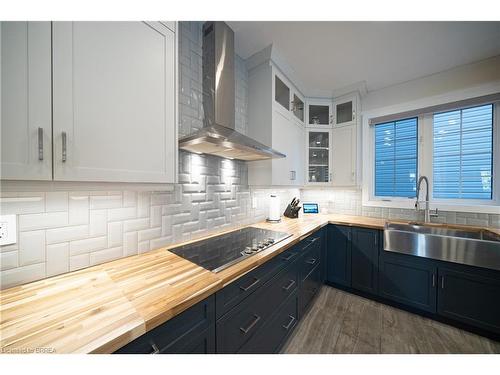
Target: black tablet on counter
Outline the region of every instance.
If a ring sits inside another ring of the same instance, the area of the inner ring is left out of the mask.
[[[319,213],[319,208],[317,203],[303,203],[303,212],[304,214],[313,213]]]

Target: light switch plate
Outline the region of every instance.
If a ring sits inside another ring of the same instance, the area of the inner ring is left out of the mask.
[[[15,244],[17,241],[17,222],[16,215],[0,215],[0,245],[4,245]]]

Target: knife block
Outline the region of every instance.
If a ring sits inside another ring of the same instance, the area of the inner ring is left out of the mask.
[[[284,216],[290,218],[298,218],[298,214],[301,208],[300,206],[292,207],[289,203],[284,213]]]

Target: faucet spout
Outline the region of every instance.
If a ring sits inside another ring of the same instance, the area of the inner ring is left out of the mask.
[[[425,199],[424,221],[426,223],[430,222],[431,221],[430,217],[429,200],[429,182],[427,177],[425,176],[420,176],[417,183],[416,196],[415,208],[418,212],[419,208],[419,199],[421,187],[422,182],[425,181],[426,190]]]

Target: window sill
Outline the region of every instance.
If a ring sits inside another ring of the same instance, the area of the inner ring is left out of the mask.
[[[500,214],[500,205],[496,202],[493,201],[485,204],[462,204],[456,203],[436,202],[430,201],[429,206],[431,210],[437,209],[443,211],[466,212],[477,213]],[[399,209],[415,209],[415,199],[401,200],[396,199],[392,200],[384,200],[372,199],[370,200],[363,200],[362,205],[366,207],[396,208]],[[423,208],[422,203],[420,208]]]

